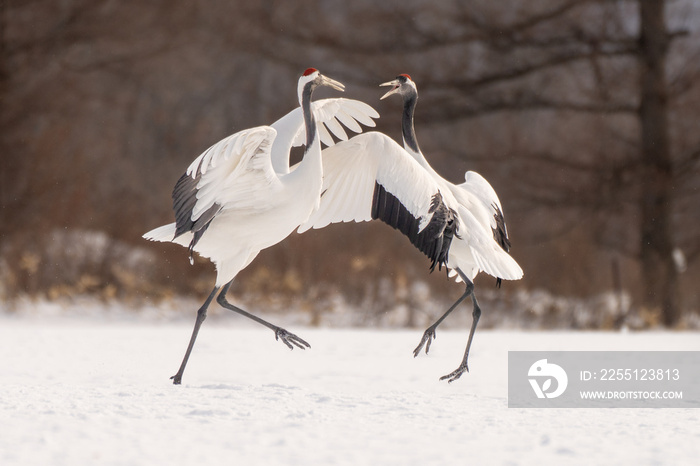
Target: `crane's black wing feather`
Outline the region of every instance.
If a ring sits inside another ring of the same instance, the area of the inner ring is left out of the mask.
[[[492,206],[495,211],[494,217],[496,222],[496,228],[492,229],[493,233],[494,240],[498,243],[505,252],[509,252],[511,245],[511,243],[507,235],[506,225],[503,213],[497,205],[493,204]],[[501,278],[497,278],[496,286],[500,288],[502,282]]]
[[[431,261],[430,269],[432,272],[437,265],[440,270],[445,265],[448,259],[448,254],[452,239],[456,233],[457,225],[455,219],[456,213],[445,205],[440,191],[433,195],[428,213],[433,214],[430,221],[423,230],[419,231],[420,219],[412,215],[395,195],[388,191],[380,184],[376,182],[372,205],[372,218],[379,220],[398,230],[408,238],[415,247],[426,255]]]
[[[190,232],[194,234],[189,246],[190,259],[192,259],[193,249],[213,219],[221,211],[221,206],[215,203],[195,220],[192,219],[192,213],[197,201],[197,186],[201,178],[201,174],[199,170],[194,178],[190,175],[184,173],[177,182],[172,193],[173,204],[176,220],[176,227],[175,238],[185,233]]]

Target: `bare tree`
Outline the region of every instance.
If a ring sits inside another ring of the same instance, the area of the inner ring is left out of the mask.
[[[383,113],[378,128],[400,140],[398,103],[379,100],[378,84],[400,73],[411,73],[422,94],[416,116],[421,144],[436,169],[457,183],[466,169],[481,171],[500,193],[512,232],[513,252],[527,273],[521,287],[546,287],[564,294],[587,294],[611,286],[610,255],[620,259],[622,286],[633,289],[649,309],[662,307],[666,324],[677,322],[680,296],[700,296],[691,285],[698,274],[698,181],[700,154],[697,110],[700,106],[700,32],[681,20],[684,8],[697,16],[689,1],[593,0],[550,0],[538,2],[446,1],[387,2],[334,0],[287,2],[270,0],[212,1],[203,6],[185,2],[35,1],[2,3],[2,35],[0,167],[0,256],[40,250],[44,236],[56,228],[104,231],[113,239],[141,246],[140,233],[172,217],[168,200],[172,186],[188,162],[213,141],[246,127],[269,123],[296,105],[294,83],[298,72],[311,65],[347,83],[347,96],[367,101]],[[333,284],[361,301],[370,275],[425,277],[425,263],[391,232],[373,225],[349,225],[292,237],[262,258],[249,272],[248,289],[268,273],[302,277],[306,284]],[[193,274],[176,248],[168,253],[183,291],[197,291],[195,275],[212,273],[204,264]],[[677,248],[685,252],[689,271],[679,279],[670,254]],[[326,260],[305,252],[325,250]],[[430,285],[449,287],[441,276]],[[168,283],[167,273],[160,277],[142,277]]]
[[[668,87],[666,77],[666,63],[670,39],[666,24],[665,1],[651,1],[639,0],[640,16],[639,56],[640,68],[640,96],[639,115],[641,134],[641,239],[640,249],[644,280],[645,302],[654,307],[661,307],[666,325],[676,325],[680,318],[677,270],[673,260],[675,242],[672,234],[673,190],[674,184],[668,118]]]
[[[438,154],[461,153],[474,163],[488,165],[496,177],[514,180],[505,194],[533,216],[529,227],[516,217],[516,226],[550,237],[572,235],[570,253],[579,254],[568,266],[589,271],[581,277],[570,272],[580,290],[603,285],[604,275],[595,270],[608,270],[610,264],[584,265],[592,259],[581,255],[580,241],[593,241],[598,249],[630,257],[640,266],[642,279],[637,287],[643,307],[661,310],[665,325],[674,326],[680,318],[679,285],[673,251],[681,247],[694,262],[697,240],[677,234],[688,228],[688,217],[697,207],[697,196],[685,195],[682,212],[677,209],[690,173],[697,171],[699,141],[690,128],[680,135],[689,147],[684,154],[675,154],[669,124],[673,91],[666,78],[671,44],[689,34],[681,27],[670,31],[665,10],[670,7],[667,1],[568,0],[513,6],[484,2],[427,4],[404,8],[385,7],[372,12],[377,21],[387,21],[385,30],[353,35],[330,28],[294,29],[284,34],[285,47],[273,39],[263,51],[275,59],[293,61],[298,56],[288,51],[311,47],[320,56],[342,55],[369,77],[386,78],[385,69],[393,68],[392,73],[411,72],[421,88],[422,102],[416,118],[433,132],[432,138],[419,128],[426,147]],[[689,63],[681,68],[674,80],[682,92],[697,88],[698,64]],[[491,121],[492,135],[464,128],[482,128]],[[301,11],[288,6],[290,16]],[[550,217],[542,223],[542,210]]]

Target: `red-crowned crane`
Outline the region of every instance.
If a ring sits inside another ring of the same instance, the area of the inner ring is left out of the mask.
[[[432,325],[425,332],[419,344],[414,351],[414,356],[418,355],[424,346],[427,353],[438,326],[464,299],[471,295],[473,304],[473,319],[464,356],[460,366],[453,372],[441,378],[451,382],[459,378],[468,368],[468,357],[475,330],[480,317],[481,311],[474,292],[473,278],[481,271],[496,277],[499,287],[501,279],[514,280],[522,278],[523,271],[508,253],[510,246],[501,204],[496,193],[489,183],[478,173],[471,171],[465,172],[465,182],[458,185],[449,182],[434,171],[419,148],[414,129],[414,113],[418,95],[416,86],[408,74],[402,74],[392,81],[380,85],[393,87],[382,96],[382,100],[394,94],[402,96],[404,105],[402,119],[402,134],[405,149],[437,183],[443,194],[450,193],[457,205],[447,201],[447,206],[457,212],[461,222],[458,236],[452,242],[447,263],[451,276],[458,276],[466,285],[465,293]]]
[[[298,80],[298,98],[301,106],[271,126],[262,126],[240,131],[216,143],[194,160],[176,184],[172,194],[176,222],[157,228],[143,235],[146,239],[173,242],[189,248],[191,261],[193,251],[209,259],[216,264],[217,274],[215,286],[198,311],[193,331],[184,357],[177,373],[171,378],[174,384],[180,384],[187,363],[208,307],[214,298],[223,307],[247,317],[273,330],[275,337],[291,349],[295,346],[302,349],[311,347],[306,341],[287,331],[243,310],[227,301],[226,295],[236,275],[253,261],[261,250],[279,243],[308,218],[320,203],[323,173],[320,139],[327,143],[334,143],[323,124],[341,139],[347,138],[339,122],[353,130],[362,131],[357,122],[374,126],[372,119],[379,116],[372,108],[360,102],[346,99],[329,99],[311,104],[312,92],[319,86],[327,86],[343,92],[343,85],[310,68]],[[290,173],[289,166],[289,149],[301,143],[305,144],[303,159]]]

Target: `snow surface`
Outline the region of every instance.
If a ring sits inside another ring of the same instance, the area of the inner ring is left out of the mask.
[[[471,372],[450,385],[437,379],[457,367],[463,352],[468,329],[440,331],[429,356],[411,357],[422,330],[364,330],[287,327],[311,344],[311,349],[290,351],[269,332],[234,316],[210,319],[204,324],[181,386],[173,386],[168,379],[177,369],[191,331],[191,320],[44,316],[24,314],[0,314],[0,465],[184,465],[188,464],[305,465],[622,464],[696,464],[700,454],[699,409],[507,409],[507,350],[700,350],[698,332],[652,332],[638,333],[477,331],[470,361]]]

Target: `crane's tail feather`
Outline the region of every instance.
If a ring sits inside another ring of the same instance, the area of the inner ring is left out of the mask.
[[[486,256],[472,248],[472,254],[479,269],[488,274],[504,280],[520,280],[523,276],[523,272],[521,268],[518,264],[509,254],[504,251],[494,248],[494,252],[498,252],[498,254],[494,254],[490,256]]]
[[[176,230],[176,226],[175,222],[170,224],[161,226],[150,231],[144,234],[143,237],[148,240],[166,242],[173,241],[175,234]]]
[[[486,259],[477,252],[472,250],[476,264],[474,275],[479,272],[483,272],[497,278],[497,287],[502,280],[520,280],[523,276],[523,272],[521,268],[514,259],[505,253],[496,260],[492,259]],[[462,281],[455,269],[448,269],[448,278],[454,278],[457,283]]]

